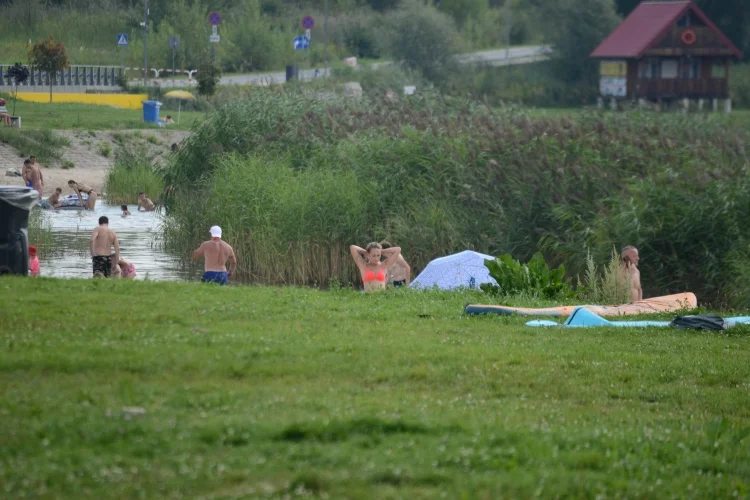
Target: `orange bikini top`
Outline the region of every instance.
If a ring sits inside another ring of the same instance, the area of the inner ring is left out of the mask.
[[[374,281],[385,282],[385,271],[381,269],[376,273],[369,270],[366,270],[363,280],[365,283]]]

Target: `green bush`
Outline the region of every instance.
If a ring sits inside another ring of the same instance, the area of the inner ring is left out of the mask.
[[[217,66],[211,63],[204,63],[200,68],[198,72],[198,93],[203,96],[211,96],[215,94],[217,86],[221,76],[221,72]]]
[[[381,42],[378,38],[378,27],[383,21],[382,16],[373,12],[364,10],[344,15],[337,19],[335,42],[349,51],[349,56],[355,56],[361,58],[376,58],[380,57],[381,51]]]
[[[550,269],[541,253],[535,253],[527,264],[522,264],[517,260],[513,259],[510,254],[506,254],[493,260],[485,260],[485,265],[489,271],[490,275],[498,284],[484,283],[480,285],[481,290],[494,295],[522,295],[536,296],[541,295],[548,298],[559,297],[570,293],[570,289],[564,280],[565,276],[565,270],[562,264],[556,269]]]
[[[385,47],[396,62],[411,70],[419,71],[428,80],[437,84],[447,82],[456,72],[457,63],[454,58],[461,51],[461,41],[452,18],[438,11],[433,7],[411,2],[403,7],[386,15]]]
[[[553,46],[552,58],[549,62],[556,77],[566,83],[579,83],[596,86],[598,82],[598,74],[599,62],[588,56],[611,32],[620,21],[612,0],[556,0],[546,4],[543,16],[549,27],[545,31],[545,40]]]
[[[111,155],[112,151],[112,146],[108,143],[104,142],[99,144],[98,151],[101,155],[105,157],[109,157]]]

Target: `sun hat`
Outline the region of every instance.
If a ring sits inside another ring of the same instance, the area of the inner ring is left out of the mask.
[[[212,226],[210,229],[210,233],[212,237],[221,238],[222,234],[222,229],[218,226]]]

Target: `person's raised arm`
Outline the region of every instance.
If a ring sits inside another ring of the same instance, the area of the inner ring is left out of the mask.
[[[404,268],[406,277],[405,281],[407,286],[410,284],[411,274],[411,268],[410,266],[403,257],[403,255],[399,255],[399,262],[403,268]]]
[[[229,248],[229,254],[228,258],[230,263],[230,268],[228,274],[229,277],[231,277],[235,270],[237,266],[237,262],[236,257],[233,250],[231,246]]]
[[[359,266],[364,263],[364,257],[367,253],[366,250],[356,245],[350,245],[350,252],[356,264]]]
[[[193,260],[199,260],[204,254],[204,245],[202,244],[194,251],[193,256]]]
[[[119,265],[120,255],[120,250],[119,241],[116,234],[114,233],[113,232],[114,236],[113,243],[115,250],[115,257],[113,261],[113,269]]]
[[[383,265],[386,269],[391,267],[395,263],[397,262],[400,256],[401,251],[401,247],[393,247],[382,250],[382,255],[386,256],[386,259],[383,263]]]

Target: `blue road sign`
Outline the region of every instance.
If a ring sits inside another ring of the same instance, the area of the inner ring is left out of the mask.
[[[212,26],[216,26],[220,24],[221,20],[221,19],[220,15],[216,12],[211,12],[209,16],[209,21]]]
[[[124,33],[121,33],[117,35],[117,43],[118,47],[127,47],[129,43],[129,35]]]
[[[302,27],[306,29],[312,29],[315,25],[314,18],[310,16],[307,16],[303,18],[302,23]]]
[[[300,50],[305,50],[309,48],[309,40],[310,39],[305,36],[294,37],[294,49],[295,51]]]

